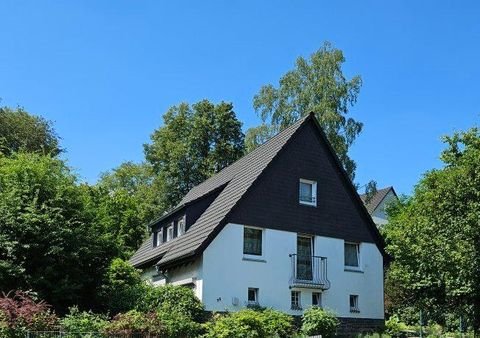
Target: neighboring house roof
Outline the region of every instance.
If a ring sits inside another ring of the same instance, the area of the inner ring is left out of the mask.
[[[129,261],[133,266],[141,266],[156,259],[159,266],[166,266],[199,254],[204,250],[222,229],[230,212],[250,187],[267,167],[300,127],[310,120],[314,122],[332,153],[334,153],[312,112],[310,113],[263,144],[248,154],[197,186],[191,189],[175,209],[180,208],[185,205],[193,202],[215,190],[221,190],[215,199],[185,234],[153,248],[153,235],[147,240],[142,245]],[[385,254],[383,250],[384,243],[382,238],[359,198],[348,177],[335,154],[334,156],[338,167],[347,181],[361,208],[365,214],[372,233],[382,253]]]
[[[372,215],[388,194],[391,190],[396,197],[397,195],[392,186],[384,188],[380,189],[379,188],[376,192],[367,203],[367,194],[364,194],[360,195],[360,197],[370,215]]]

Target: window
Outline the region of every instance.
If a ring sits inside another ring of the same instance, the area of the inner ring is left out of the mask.
[[[321,307],[321,293],[317,292],[313,292],[312,295],[312,306],[314,306]]]
[[[316,206],[317,184],[315,181],[306,180],[304,179],[300,179],[299,188],[299,203],[302,204],[307,205]]]
[[[261,229],[248,227],[244,227],[244,240],[243,253],[247,255],[251,255],[262,256],[262,244],[263,230]]]
[[[350,312],[357,313],[359,313],[360,312],[358,304],[358,295],[350,295]]]
[[[258,305],[258,288],[248,288],[248,305]]]
[[[301,292],[299,291],[291,291],[291,309],[294,310],[301,310],[301,301],[300,303],[301,296]]]
[[[159,246],[163,241],[163,228],[161,228],[161,229],[157,231],[156,236],[156,246]]]
[[[357,243],[347,243],[347,241],[344,245],[344,256],[345,266],[355,268],[359,269],[360,265],[359,259],[360,253],[360,245]]]
[[[172,225],[167,228],[167,241],[169,241],[173,239],[174,237],[174,230],[173,225]]]
[[[177,221],[177,236],[180,236],[184,234],[185,232],[185,218],[183,217]]]

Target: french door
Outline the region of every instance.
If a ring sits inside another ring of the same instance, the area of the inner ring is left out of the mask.
[[[312,265],[313,261],[313,237],[301,235],[297,235],[297,279],[304,280],[313,280],[313,269]]]

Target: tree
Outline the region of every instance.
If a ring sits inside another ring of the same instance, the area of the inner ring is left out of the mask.
[[[151,143],[145,145],[145,153],[147,162],[151,164],[163,192],[161,204],[167,209],[177,204],[184,195],[193,187],[230,164],[243,155],[244,149],[244,136],[241,130],[241,124],[236,118],[232,104],[223,102],[216,105],[204,100],[190,106],[186,103],[171,107],[164,116],[164,125],[156,130],[151,136]]]
[[[423,309],[430,318],[442,324],[447,320],[446,315],[451,314],[457,317],[469,318],[471,324],[477,332],[480,328],[480,165],[480,131],[476,127],[443,139],[447,146],[440,156],[445,167],[427,172],[415,188],[413,195],[388,210],[390,223],[383,229],[388,243],[387,250],[395,259],[389,270],[386,288],[392,307],[392,312],[408,311],[403,304],[413,305],[417,310]]]
[[[62,150],[59,146],[59,138],[50,122],[41,117],[32,115],[27,112],[22,108],[19,107],[14,110],[7,107],[0,107],[0,152],[8,156],[15,152],[22,151],[53,155],[54,156],[58,155]]]
[[[348,81],[342,71],[342,65],[345,61],[342,51],[333,47],[330,43],[326,42],[319,50],[312,54],[309,60],[299,57],[296,62],[295,68],[282,76],[277,88],[270,84],[262,87],[253,100],[254,109],[259,113],[263,122],[262,126],[247,131],[247,151],[250,151],[270,137],[292,124],[303,116],[313,111],[319,121],[348,174],[353,180],[356,166],[354,161],[348,156],[348,150],[362,129],[362,123],[347,117],[350,107],[356,103],[362,82],[360,76],[355,76]]]
[[[57,311],[64,312],[69,306],[77,304],[81,307],[95,306],[95,296],[104,271],[117,253],[115,245],[105,234],[102,227],[91,218],[92,212],[85,203],[84,191],[77,184],[77,179],[63,161],[55,158],[34,153],[14,153],[8,157],[0,155],[0,253],[0,290],[7,291],[14,289],[33,290],[39,293],[40,297],[54,306]]]

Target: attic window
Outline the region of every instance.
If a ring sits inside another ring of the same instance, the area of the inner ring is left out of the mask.
[[[180,236],[184,234],[185,232],[185,217],[181,217],[177,222],[177,236]]]
[[[163,228],[160,228],[158,231],[154,232],[153,243],[154,247],[156,247],[160,245],[163,241]]]
[[[174,237],[174,229],[173,225],[172,225],[167,228],[167,242],[173,239]]]
[[[308,180],[304,179],[300,179],[299,186],[299,203],[305,205],[316,206],[317,184],[315,181]]]

